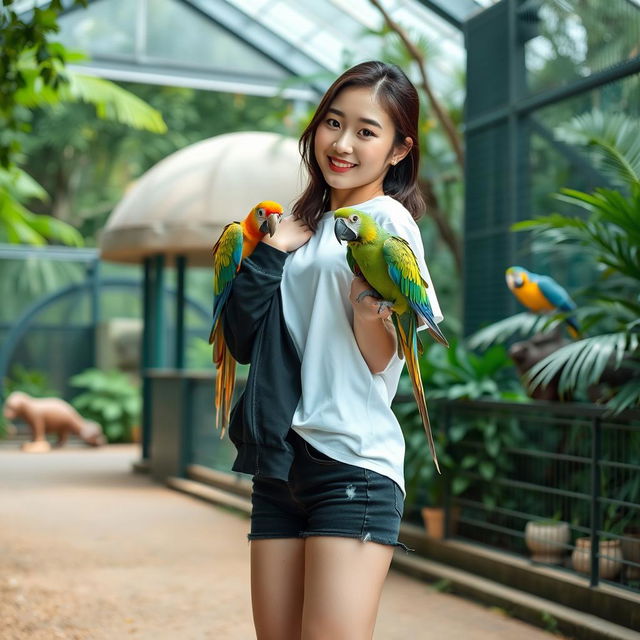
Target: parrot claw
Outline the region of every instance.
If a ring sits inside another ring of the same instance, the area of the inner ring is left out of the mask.
[[[392,309],[394,302],[392,301],[384,300],[380,300],[379,304],[378,313],[382,313],[381,312],[383,308],[387,308]]]
[[[365,296],[370,296],[378,300],[382,299],[381,295],[375,290],[373,289],[367,289],[359,294],[356,299],[357,303],[361,302],[362,298],[367,297]]]

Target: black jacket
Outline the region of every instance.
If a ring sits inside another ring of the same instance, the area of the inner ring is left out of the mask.
[[[284,263],[288,254],[259,241],[251,256],[242,261],[241,267],[234,280],[229,298],[222,315],[225,340],[232,355],[238,362],[251,365],[245,389],[231,411],[229,435],[238,452],[232,470],[245,473],[287,480],[293,457],[293,448],[285,438],[291,425],[293,415],[301,395],[300,360],[284,320],[280,287]]]

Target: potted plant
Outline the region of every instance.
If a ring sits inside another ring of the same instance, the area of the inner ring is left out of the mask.
[[[530,520],[525,526],[525,542],[531,554],[531,559],[535,562],[540,562],[550,564],[563,564],[565,554],[570,538],[569,524],[555,517],[550,519]]]
[[[627,522],[619,516],[617,505],[613,504],[605,512],[603,522],[604,535],[599,538],[598,545],[598,573],[600,578],[612,580],[617,577],[622,568],[623,553],[620,537]],[[576,539],[571,558],[573,569],[579,572],[587,574],[591,572],[592,537],[584,536]]]

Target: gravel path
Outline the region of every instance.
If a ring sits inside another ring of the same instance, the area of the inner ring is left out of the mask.
[[[250,640],[255,637],[250,617],[248,519],[173,491],[131,471],[131,463],[140,456],[136,446],[117,445],[95,450],[73,446],[46,454],[23,454],[14,442],[0,444],[0,639],[5,640]],[[453,595],[435,592],[426,584],[392,571],[385,585],[375,640],[464,638],[468,640],[549,640],[552,635]]]

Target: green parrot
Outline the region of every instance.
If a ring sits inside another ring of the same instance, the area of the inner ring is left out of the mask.
[[[440,471],[431,430],[418,359],[422,346],[417,334],[418,319],[427,324],[427,329],[434,339],[448,348],[448,343],[435,321],[427,290],[428,286],[421,275],[417,260],[408,243],[402,238],[392,235],[377,225],[373,218],[357,209],[346,207],[334,211],[335,225],[334,230],[338,241],[347,241],[347,261],[354,274],[363,276],[373,288],[360,294],[357,299],[370,295],[380,300],[380,310],[386,306],[393,311],[392,318],[396,331],[399,357],[405,358],[413,389],[436,468]]]

